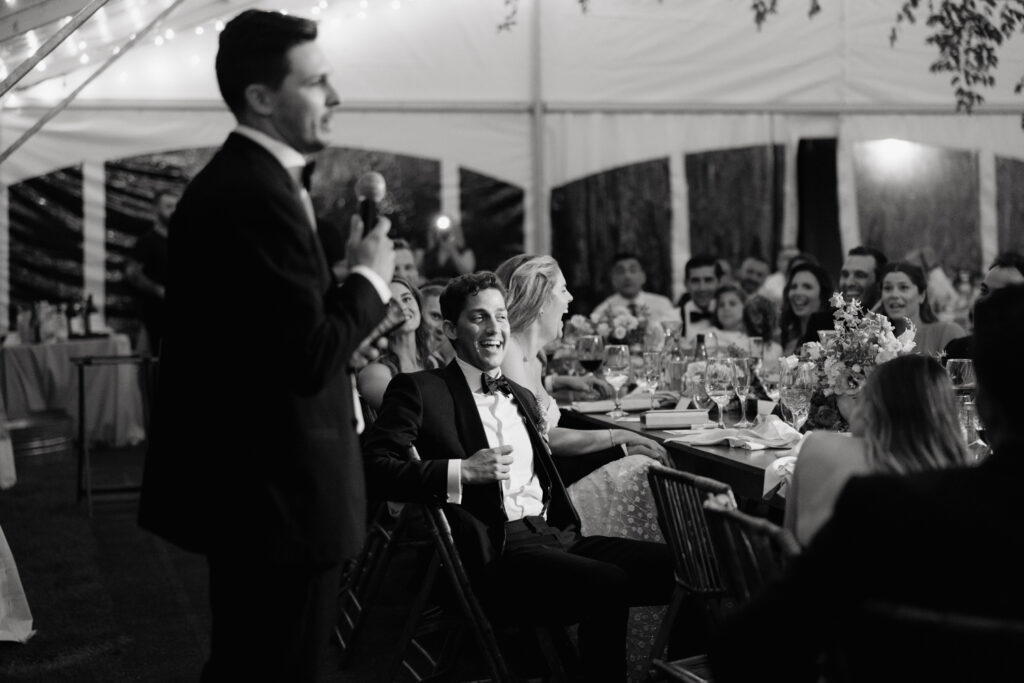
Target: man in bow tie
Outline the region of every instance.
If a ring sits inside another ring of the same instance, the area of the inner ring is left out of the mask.
[[[687,261],[684,271],[684,277],[687,290],[679,301],[683,323],[684,336],[689,339],[695,338],[697,334],[706,332],[713,327],[715,302],[714,295],[719,285],[723,274],[721,264],[711,255],[696,255]]]
[[[510,333],[503,286],[493,273],[484,272],[456,277],[440,296],[444,330],[456,350],[456,359],[445,368],[395,376],[387,389],[379,416],[365,438],[366,471],[370,494],[383,499],[445,503],[460,554],[483,603],[496,622],[526,624],[579,623],[579,647],[586,681],[625,681],[625,644],[628,607],[665,603],[672,587],[671,558],[664,544],[581,535],[579,519],[536,425],[539,412],[531,392],[501,376],[500,368]],[[407,456],[413,445],[423,460],[414,462]]]
[[[635,316],[644,315],[652,322],[660,322],[666,320],[678,320],[679,312],[668,297],[642,290],[647,280],[642,262],[635,254],[623,252],[616,255],[610,273],[610,279],[614,292],[595,308],[594,315],[600,316],[609,307],[624,308]]]
[[[352,223],[349,240],[350,273],[341,287],[336,286],[318,240],[303,176],[307,156],[329,144],[331,114],[340,101],[329,80],[329,64],[316,42],[316,23],[276,12],[246,10],[230,21],[220,34],[215,68],[220,89],[238,124],[211,161],[186,188],[172,219],[169,241],[166,324],[151,445],[147,455],[139,516],[141,526],[187,549],[208,556],[212,624],[210,657],[202,681],[241,680],[314,681],[331,636],[342,563],[360,550],[365,532],[366,497],[357,433],[359,413],[347,367],[354,350],[384,316],[395,259],[384,220],[365,235],[357,217]]]

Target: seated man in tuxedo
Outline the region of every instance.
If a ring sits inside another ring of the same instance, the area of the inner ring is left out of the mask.
[[[899,604],[946,613],[1024,621],[1024,535],[1024,510],[1019,501],[1024,479],[1024,426],[1017,407],[1024,378],[1024,359],[1018,344],[1024,333],[1024,283],[1005,287],[979,302],[975,311],[975,361],[978,411],[993,453],[977,466],[906,474],[877,474],[852,478],[840,494],[833,515],[780,580],[770,585],[716,636],[710,657],[715,683],[758,680],[818,681],[816,664],[822,654],[837,645],[854,658],[876,657],[873,680],[959,680],[999,681],[1020,679],[1020,654],[1015,647],[981,656],[972,654],[970,648],[936,644],[942,629],[903,632],[888,642],[863,643],[876,629],[850,629],[868,600]],[[893,659],[877,654],[881,644],[894,647]],[[785,643],[765,635],[770,633],[785,634]],[[957,677],[967,667],[969,675]]]
[[[531,392],[501,376],[500,369],[510,333],[503,286],[493,273],[482,272],[455,277],[440,297],[444,331],[456,350],[456,359],[445,368],[395,376],[387,389],[378,418],[366,436],[364,454],[370,494],[385,499],[444,503],[462,559],[482,601],[496,622],[526,624],[579,624],[579,647],[587,681],[624,681],[626,674],[625,640],[629,605],[662,605],[669,600],[673,579],[669,551],[664,544],[603,537],[581,537],[578,517],[536,426],[540,411]],[[423,461],[411,461],[406,453],[414,445]]]
[[[684,337],[694,339],[698,333],[705,333],[713,329],[715,302],[715,292],[721,283],[724,272],[718,260],[708,254],[698,254],[689,259],[684,268],[684,278],[687,291],[679,298],[678,305],[681,310]]]
[[[998,255],[990,266],[980,287],[978,298],[975,304],[996,291],[1010,285],[1024,283],[1024,256],[1015,252],[1005,252]],[[973,340],[972,334],[949,341],[944,350],[946,358],[963,358],[974,359]]]

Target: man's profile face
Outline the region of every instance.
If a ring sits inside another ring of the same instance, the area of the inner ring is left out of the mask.
[[[408,249],[395,249],[394,253],[395,259],[394,277],[402,278],[414,286],[419,286],[419,274],[412,251]]]
[[[758,291],[769,274],[769,267],[767,263],[759,259],[751,258],[747,258],[742,263],[738,273],[739,282],[744,290],[747,294],[753,294]]]
[[[643,268],[637,259],[631,258],[620,260],[613,265],[611,273],[611,280],[614,290],[624,298],[633,299],[639,294],[646,281],[646,276]]]
[[[465,362],[483,371],[489,371],[499,367],[505,356],[507,340],[510,332],[504,295],[497,289],[492,288],[483,290],[467,298],[457,321],[444,320],[444,332],[451,342],[459,358]]]
[[[1024,275],[1016,267],[1005,267],[997,266],[988,271],[980,287],[980,291],[979,298],[986,297],[996,290],[1004,288],[1010,285],[1024,282]]]
[[[846,300],[862,299],[869,288],[876,284],[876,262],[874,256],[859,255],[847,256],[842,267],[839,280],[839,288]]]
[[[339,103],[338,94],[328,81],[329,67],[326,57],[314,41],[309,41],[292,46],[285,55],[290,69],[278,89],[270,92],[272,110],[270,116],[272,125],[283,141],[300,153],[306,154],[322,150],[328,145],[330,138],[330,120],[333,110]]]
[[[715,291],[719,285],[719,279],[716,274],[715,265],[698,266],[691,269],[687,277],[686,286],[694,304],[702,310],[707,310],[713,297]]]

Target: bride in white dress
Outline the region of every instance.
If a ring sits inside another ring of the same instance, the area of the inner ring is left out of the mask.
[[[507,288],[507,303],[511,333],[505,358],[501,368],[504,375],[532,391],[537,399],[552,453],[556,456],[576,456],[616,447],[623,448],[623,456],[599,468],[568,486],[570,497],[581,517],[583,535],[599,535],[662,542],[656,510],[647,480],[647,471],[651,462],[668,462],[665,449],[658,443],[629,430],[617,429],[582,430],[559,427],[560,409],[544,387],[541,356],[543,347],[559,336],[563,319],[573,298],[557,263],[551,256],[516,256],[504,263],[495,271]],[[643,607],[632,609],[627,650],[630,680],[642,680],[649,650],[665,607]]]

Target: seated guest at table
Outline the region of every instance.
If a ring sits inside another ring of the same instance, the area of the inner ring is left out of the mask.
[[[878,366],[869,377],[858,398],[851,424],[852,437],[824,430],[810,433],[801,447],[787,495],[785,524],[802,544],[806,544],[830,516],[836,499],[843,486],[852,476],[874,472],[904,473],[964,465],[967,461],[966,446],[961,432],[954,392],[947,373],[937,361],[927,356],[910,355],[897,358]]]
[[[690,258],[684,266],[684,281],[687,290],[677,302],[683,323],[683,335],[688,339],[695,339],[697,334],[709,331],[713,328],[714,295],[721,282],[724,272],[720,264],[712,255],[700,254]]]
[[[419,287],[421,279],[412,246],[405,239],[399,238],[393,239],[395,254],[395,263],[394,278],[403,280],[415,287]]]
[[[646,280],[646,273],[638,256],[630,253],[620,253],[615,256],[611,270],[611,282],[615,292],[596,307],[593,314],[600,316],[609,307],[625,307],[634,316],[642,314],[646,311],[650,321],[659,322],[666,320],[678,320],[678,312],[667,297],[642,290]]]
[[[871,310],[879,301],[880,271],[886,264],[888,260],[880,250],[864,245],[860,245],[849,250],[842,267],[838,284],[839,290],[848,302],[858,298],[865,309]]]
[[[423,322],[420,292],[407,281],[396,278],[389,283],[393,298],[397,302],[405,316],[405,323],[387,335],[387,348],[378,359],[362,368],[357,375],[357,387],[360,395],[374,411],[379,411],[385,390],[396,374],[439,367],[432,356],[429,340],[429,329]]]
[[[760,295],[756,295],[749,298],[743,308],[743,318],[744,328],[748,337],[760,337],[763,342],[763,350],[762,359],[764,363],[775,363],[781,356],[783,347],[776,341],[777,335],[778,313],[774,304],[767,298]]]
[[[791,268],[785,290],[781,316],[781,343],[784,355],[795,354],[804,343],[819,340],[817,332],[821,330],[833,330],[834,326],[829,300],[833,294],[831,278],[823,268],[809,262],[802,262]]]
[[[784,245],[778,250],[776,258],[776,270],[766,277],[758,293],[767,298],[777,305],[781,305],[788,276],[793,259],[803,254],[796,245]]]
[[[457,353],[457,359],[445,368],[396,376],[388,387],[378,419],[366,435],[365,462],[370,492],[383,499],[444,503],[455,533],[455,541],[476,591],[492,619],[500,623],[537,624],[579,624],[578,635],[583,681],[624,681],[626,674],[626,623],[629,606],[663,604],[668,600],[673,582],[671,557],[665,544],[580,535],[579,520],[538,429],[540,415],[532,393],[500,374],[510,334],[504,289],[494,273],[482,272],[455,278],[441,296],[445,330]],[[423,461],[410,460],[408,448],[415,447]]]
[[[454,359],[456,353],[443,331],[443,321],[440,309],[439,298],[445,286],[437,284],[428,284],[418,288],[423,303],[421,324],[427,328],[431,351],[436,367],[446,365]]]
[[[1024,256],[1014,252],[1004,252],[996,257],[987,272],[981,285],[978,299],[975,303],[995,291],[1011,284],[1024,283]],[[968,335],[951,340],[945,347],[945,358],[960,358],[973,359],[973,335]]]
[[[904,329],[908,319],[915,327],[915,353],[939,356],[951,340],[964,336],[966,331],[954,322],[938,321],[929,303],[927,284],[924,273],[919,267],[905,262],[894,262],[886,265],[881,271],[881,301],[883,313],[890,319],[898,333]]]
[[[738,285],[727,284],[719,287],[714,294],[713,330],[720,348],[734,347],[745,351],[749,350],[749,338],[746,332],[743,317],[746,297],[742,289]],[[737,355],[730,352],[731,356]]]
[[[977,466],[898,475],[880,474],[852,478],[841,492],[830,519],[782,577],[726,622],[708,654],[715,683],[758,681],[817,681],[821,655],[857,636],[872,635],[842,630],[856,621],[861,606],[873,599],[954,614],[1024,620],[1024,562],[1023,508],[1019,501],[1024,478],[1024,424],[1017,409],[1024,378],[1024,359],[1018,344],[1024,336],[1024,285],[1010,285],[978,303],[975,312],[977,407],[993,453]],[[954,680],[1009,681],[1020,678],[1019,647],[1000,656],[978,656],[969,648],[934,649],[938,627],[924,632],[905,629],[896,643],[917,675],[899,680],[946,681],[954,664],[974,674]],[[874,667],[880,679],[897,662],[892,651]],[[850,655],[870,657],[871,651],[846,650]],[[783,642],[767,634],[784,634]]]
[[[736,274],[736,279],[746,295],[751,296],[757,293],[770,273],[770,268],[767,262],[757,256],[749,256],[743,260],[739,269]]]

